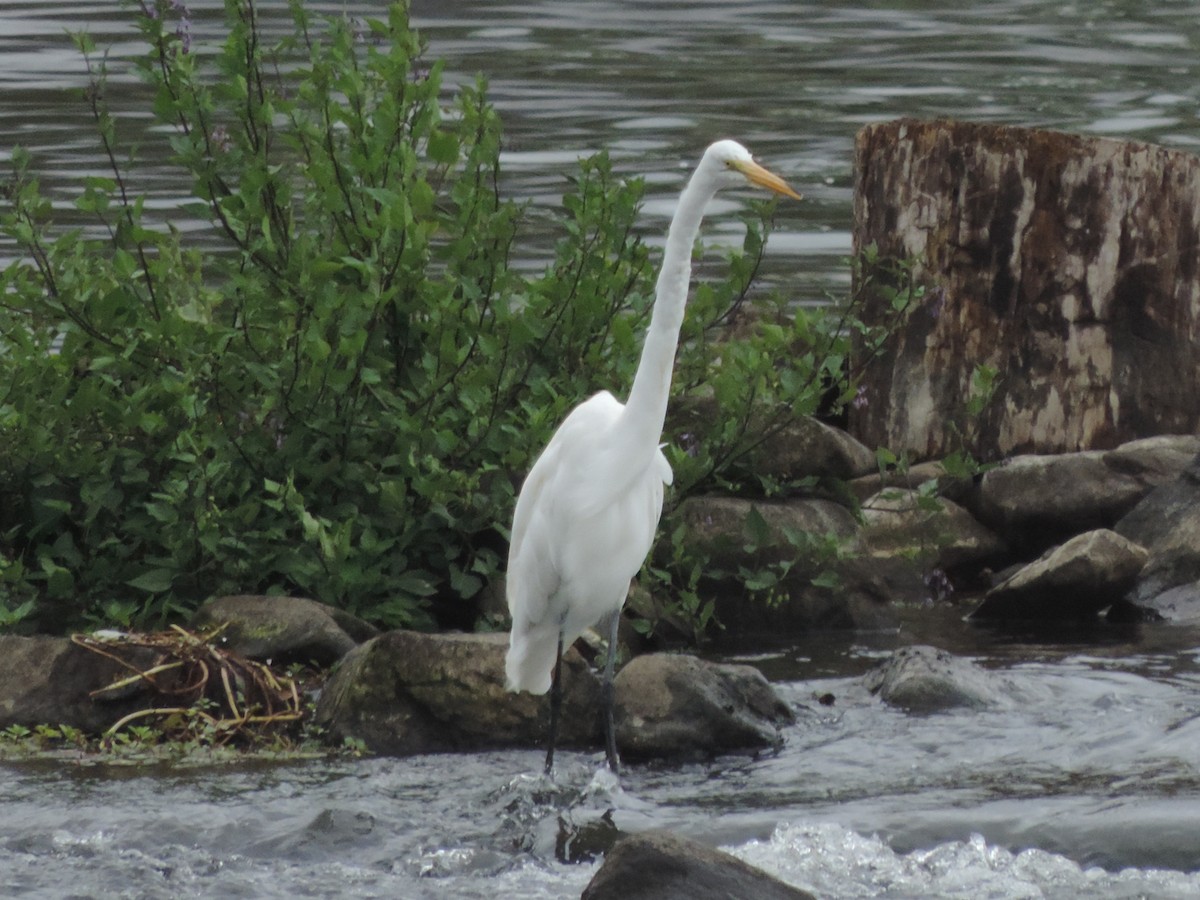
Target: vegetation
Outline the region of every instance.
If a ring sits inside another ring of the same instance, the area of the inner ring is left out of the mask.
[[[207,234],[186,233],[152,214],[123,124],[105,108],[107,62],[84,37],[78,43],[94,78],[84,94],[110,174],[85,178],[74,204],[87,225],[59,226],[29,154],[15,150],[0,212],[0,229],[24,254],[0,279],[0,627],[70,629],[98,622],[153,628],[184,619],[206,597],[230,592],[297,593],[339,606],[383,626],[428,626],[436,620],[469,622],[481,590],[502,564],[516,483],[569,407],[598,388],[629,385],[652,299],[655,259],[635,230],[642,184],[617,178],[604,155],[585,161],[563,200],[563,232],[547,270],[531,277],[511,267],[524,211],[500,195],[500,125],[481,84],[465,87],[446,103],[440,62],[427,60],[400,2],[380,21],[312,20],[299,0],[291,5],[295,33],[269,44],[249,0],[227,0],[225,42],[197,53],[176,3],[149,0],[134,11],[146,49],[135,64],[153,95],[153,113],[190,200],[183,212],[212,226]],[[853,396],[844,365],[854,317],[816,317],[752,289],[771,207],[759,204],[748,217],[745,244],[722,275],[695,288],[678,363],[677,398],[713,401],[720,413],[703,434],[670,436],[678,483],[670,503],[712,486],[760,495],[796,487],[764,482],[742,461],[763,437],[830,401],[836,406]],[[675,540],[676,563],[658,571],[694,615],[701,615],[687,542]],[[732,336],[728,324],[753,306],[755,325]]]

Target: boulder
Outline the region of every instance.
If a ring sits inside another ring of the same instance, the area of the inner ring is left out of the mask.
[[[106,655],[88,650],[67,638],[44,636],[0,636],[0,729],[15,725],[30,727],[41,724],[69,726],[91,734],[102,733],[128,714],[155,706],[157,697],[142,680],[134,680],[117,689],[105,690],[109,686],[129,678],[131,670],[114,657],[118,655],[140,669],[149,670],[156,664],[159,655],[146,648],[126,648],[118,654]]]
[[[784,481],[812,476],[833,478],[846,480],[865,475],[876,468],[875,453],[847,433],[811,417],[803,417],[784,428],[769,433],[765,440],[747,454],[745,465],[756,472]]]
[[[901,556],[914,559],[925,569],[955,570],[969,566],[980,566],[993,563],[1007,552],[1006,544],[995,534],[976,520],[968,511],[951,500],[923,495],[914,490],[886,489],[864,501],[862,510],[864,521],[861,541],[867,552],[874,556]]]
[[[921,594],[920,575],[909,565],[857,556],[859,524],[851,510],[828,499],[796,499],[784,501],[756,501],[730,497],[702,496],[687,499],[664,525],[668,534],[682,524],[685,543],[706,557],[700,592],[711,600],[726,637],[747,633],[821,629],[888,628],[895,624],[886,602]],[[670,542],[660,541],[655,551],[658,565],[670,566]],[[746,572],[768,579],[750,591]]]
[[[751,666],[713,664],[692,656],[660,653],[639,656],[622,668],[615,680],[614,714],[619,752],[626,758],[692,758],[777,748],[782,744],[781,727],[794,721],[792,710],[780,699],[762,674]]]
[[[1133,585],[1149,556],[1144,548],[1107,529],[1099,529],[1079,535],[1045,554],[987,592],[982,603],[970,616],[976,619],[1042,620],[1078,619],[1093,616],[1119,602]]]
[[[1114,468],[1106,463],[1107,454],[1099,450],[1059,455],[1031,455],[1015,457],[1004,464],[985,472],[972,510],[981,522],[994,530],[1018,552],[1028,558],[1084,531],[1111,527],[1151,489],[1145,480],[1124,467]]]
[[[378,629],[348,613],[309,599],[281,596],[234,595],[213,599],[202,605],[193,618],[193,627],[200,631],[217,628],[223,629],[215,641],[225,649],[252,659],[269,660],[275,663],[300,662],[330,666],[361,642],[378,635]]]
[[[914,451],[916,458],[936,458],[962,448],[981,460],[997,460],[1016,453],[1058,453],[1110,448],[1134,438],[1197,431],[1200,413],[1200,267],[1196,263],[1200,216],[1200,160],[1193,153],[1140,143],[991,124],[904,119],[867,126],[858,133],[855,157],[854,246],[857,253],[874,246],[877,263],[867,260],[855,277],[865,323],[889,328],[889,342],[877,356],[871,339],[861,340],[850,365],[865,367],[861,382],[871,402],[849,409],[849,432],[867,445]],[[888,284],[890,260],[914,260],[910,278],[929,287],[921,301],[898,319]],[[980,365],[999,374],[986,401],[967,413]]]
[[[716,641],[737,640],[747,636],[760,636],[769,639],[813,631],[892,630],[899,625],[893,604],[922,602],[928,595],[922,571],[907,558],[858,555],[823,560],[818,553],[806,559],[803,551],[797,551],[797,562],[772,588],[752,594],[735,572],[722,579],[707,579],[703,586],[704,595],[711,598],[720,629],[709,636]]]
[[[875,453],[844,431],[808,416],[795,418],[783,428],[760,422],[752,422],[748,431],[759,441],[736,463],[739,467],[782,481],[814,476],[823,478],[848,479],[863,475],[876,469]],[[694,434],[708,431],[711,422],[720,418],[721,414],[714,397],[693,398],[684,403],[671,406],[667,428],[668,434],[675,435],[674,442],[686,447]]]
[[[1193,622],[1200,620],[1200,456],[1197,456],[1177,479],[1156,488],[1118,522],[1114,530],[1119,534],[1148,548],[1150,558],[1129,595],[1130,600],[1142,607],[1150,609],[1168,621]]]
[[[765,900],[812,900],[812,895],[784,883],[730,855],[694,841],[663,832],[646,832],[624,838],[615,845],[582,893],[582,900],[729,900],[733,898]]]
[[[706,554],[710,566],[735,571],[742,565],[760,566],[794,558],[797,550],[789,540],[789,534],[827,536],[852,545],[857,533],[858,524],[852,512],[843,505],[824,499],[808,499],[769,501],[719,496],[695,496],[687,498],[671,515],[669,526],[682,525],[686,530],[686,542]],[[659,554],[670,551],[668,542],[660,541],[655,551]]]
[[[506,747],[530,747],[545,744],[548,728],[548,697],[508,693],[504,686],[504,660],[508,639],[507,634],[429,634],[392,630],[368,641],[347,654],[324,688],[314,717],[336,743],[348,738],[361,740],[372,753],[395,756]],[[559,747],[597,747],[601,746],[600,681],[575,650],[568,650],[563,661],[564,694],[559,734]]]
[[[930,646],[916,645],[896,650],[890,658],[864,676],[864,683],[868,690],[890,705],[913,712],[926,713],[956,708],[985,708],[1003,704],[1008,696],[1003,684],[997,676],[971,662]]]

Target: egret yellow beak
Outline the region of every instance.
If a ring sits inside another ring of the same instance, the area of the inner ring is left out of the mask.
[[[756,163],[751,161],[730,163],[752,183],[772,191],[798,200],[803,199],[801,195],[791,188],[782,178]]]

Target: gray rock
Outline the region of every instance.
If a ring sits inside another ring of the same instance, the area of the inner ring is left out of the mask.
[[[348,653],[325,686],[314,717],[336,743],[350,737],[362,741],[373,753],[396,756],[517,746],[531,747],[544,745],[548,727],[548,699],[541,696],[508,693],[504,687],[504,659],[508,639],[506,634],[429,634],[393,630],[370,640]],[[563,658],[564,695],[558,745],[565,747],[597,747],[601,746],[600,682],[579,654],[571,649]]]
[[[954,569],[989,564],[1003,556],[1008,549],[997,535],[978,522],[967,510],[950,500],[936,497],[924,498],[914,490],[887,489],[863,501],[864,527],[860,538],[867,552],[876,556],[899,556],[916,559],[926,568]]]
[[[66,725],[91,734],[101,733],[127,715],[156,705],[156,697],[140,679],[115,690],[104,689],[131,676],[130,669],[111,657],[85,649],[66,638],[43,636],[0,636],[0,729],[15,725],[30,727],[41,724]],[[159,657],[153,650],[130,646],[118,654],[142,670],[152,669]]]
[[[682,524],[686,529],[688,542],[705,552],[713,566],[736,571],[739,565],[761,565],[793,558],[796,548],[788,541],[787,532],[830,536],[852,543],[855,539],[859,525],[850,510],[835,502],[823,499],[806,499],[786,501],[768,501],[718,496],[695,496],[687,499],[672,514],[669,525]],[[761,535],[752,523],[760,520],[762,524]],[[660,553],[667,549],[661,541],[657,549]]]
[[[1059,620],[1084,618],[1095,615],[1121,600],[1132,586],[1149,557],[1144,548],[1107,529],[1098,529],[1078,536],[1045,554],[987,592],[981,605],[971,614],[972,618],[989,619]]]
[[[660,653],[638,656],[623,668],[615,679],[615,719],[619,752],[626,758],[691,758],[776,748],[782,744],[781,727],[795,720],[792,712],[757,669],[742,665],[721,665],[702,661],[692,656]]]
[[[682,524],[686,542],[708,558],[701,589],[704,596],[711,598],[726,635],[763,631],[892,627],[895,619],[884,605],[907,591],[920,592],[920,576],[909,566],[857,556],[859,523],[845,506],[823,498],[768,502],[712,496],[688,498],[665,524],[667,532]],[[768,602],[764,592],[750,597],[740,573],[746,570],[771,571],[779,577]],[[668,565],[669,542],[660,541],[656,552],[659,565]],[[792,544],[789,533],[810,544]],[[837,584],[831,587],[824,576],[836,576]]]
[[[1151,555],[1129,595],[1129,599],[1142,607],[1152,609],[1168,621],[1191,622],[1200,618],[1200,456],[1197,456],[1179,477],[1154,489],[1115,526],[1117,533],[1146,547]]]
[[[864,677],[864,685],[888,704],[914,712],[925,713],[963,707],[972,708],[986,708],[1005,703],[1008,697],[998,677],[968,661],[931,646],[915,645],[896,650],[891,657]]]
[[[812,895],[784,883],[730,855],[697,842],[663,832],[647,832],[624,838],[616,844],[583,892],[581,900],[736,900],[811,900]]]
[[[1014,457],[1005,464],[985,472],[980,483],[975,515],[1017,549],[1027,552],[1040,552],[1071,536],[1089,530],[1110,527],[1149,490],[1142,480],[1128,472],[1114,470],[1105,465],[1105,452],[1091,451],[1058,455],[1033,455]]]
[[[309,599],[279,596],[233,595],[210,600],[197,611],[193,619],[193,627],[199,630],[224,627],[216,641],[222,648],[249,658],[276,662],[312,662],[324,666],[331,665],[363,641],[370,639],[380,633],[373,626],[345,612]]]
[[[971,511],[1014,547],[1038,553],[1071,536],[1098,528],[1111,528],[1154,488],[1177,478],[1200,447],[1200,438],[1193,436],[1167,436],[1131,441],[1111,451],[1091,451],[1053,455],[1021,455],[983,474]]]
[[[806,416],[777,432],[771,432],[765,440],[748,454],[746,465],[755,471],[783,480],[802,478],[812,476],[851,479],[867,474],[876,468],[875,453],[846,432]]]

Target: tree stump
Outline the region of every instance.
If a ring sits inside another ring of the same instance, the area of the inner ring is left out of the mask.
[[[1138,437],[1197,431],[1200,411],[1200,158],[1148,144],[993,125],[903,120],[865,127],[856,137],[855,252],[874,244],[880,261],[913,259],[916,277],[928,288],[923,302],[903,315],[893,344],[866,371],[862,405],[850,411],[850,431],[862,442],[931,459],[962,449],[988,461],[1016,453],[1050,453],[1109,448]],[[977,365],[997,370],[996,391],[981,413],[965,413]],[[867,322],[888,321],[887,294],[869,286],[860,272]]]

